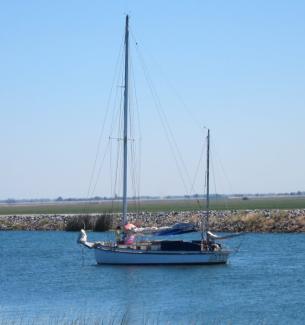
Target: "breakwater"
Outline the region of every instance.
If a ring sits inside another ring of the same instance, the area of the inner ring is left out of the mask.
[[[215,211],[211,211],[210,218],[210,228],[215,231],[226,232],[305,232],[305,209],[296,209],[292,210],[246,210],[242,211],[238,210]],[[85,228],[90,230],[101,231],[114,228],[120,223],[121,215],[117,213],[113,214],[88,214],[84,215],[76,214],[58,214],[54,215],[50,214],[22,215],[4,215],[0,216],[0,230],[67,230],[76,231],[81,228]],[[202,212],[188,212],[154,213],[142,212],[138,214],[132,213],[128,215],[130,221],[136,225],[141,227],[150,226],[158,226],[156,227],[171,225],[177,222],[193,222],[199,226],[203,216]]]

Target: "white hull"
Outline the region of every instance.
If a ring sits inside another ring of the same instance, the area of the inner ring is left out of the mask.
[[[162,264],[166,265],[175,264],[223,264],[227,262],[229,254],[229,251],[208,252],[208,251],[201,252],[195,251],[145,251],[128,249],[124,250],[114,248],[112,249],[100,247],[94,249],[95,251],[96,263],[101,264],[133,265],[145,265]]]

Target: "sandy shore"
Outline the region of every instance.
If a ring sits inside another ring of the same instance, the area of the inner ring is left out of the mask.
[[[248,232],[305,232],[305,209],[297,209],[293,210],[272,210],[220,211],[211,211],[210,224],[213,231],[235,232],[245,231]],[[92,214],[84,216],[80,215],[69,214],[55,215],[4,215],[0,216],[0,230],[67,230],[67,226],[71,221],[85,217],[90,219],[99,217],[101,214]],[[198,224],[202,217],[202,213],[187,212],[161,213],[149,213],[143,212],[139,214],[129,214],[129,220],[139,226],[162,226],[171,225],[177,222],[193,222]],[[120,222],[120,214],[113,214],[108,217],[111,221],[110,227],[113,228]]]

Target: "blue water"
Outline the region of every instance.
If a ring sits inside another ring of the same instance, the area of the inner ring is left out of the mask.
[[[255,324],[305,324],[305,234],[249,234],[228,241],[231,247],[241,244],[240,251],[232,256],[228,265],[214,266],[96,266],[93,251],[80,248],[76,243],[77,233],[53,232],[0,232],[0,257],[1,261],[0,278],[0,324],[20,323],[29,324],[58,324],[82,320],[85,325],[103,320],[103,324],[115,324],[124,322],[128,324]],[[100,239],[111,236],[108,234],[96,233],[90,234],[91,238]]]

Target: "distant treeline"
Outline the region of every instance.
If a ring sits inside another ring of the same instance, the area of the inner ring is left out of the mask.
[[[107,201],[122,200],[121,196],[110,197],[106,197],[96,196],[88,198],[64,198],[60,196],[55,199],[44,198],[34,199],[17,199],[11,198],[3,200],[0,200],[0,203],[5,204],[28,203],[49,203],[56,202],[54,203],[63,202],[86,202]],[[263,197],[278,197],[301,196],[305,196],[305,191],[298,191],[294,192],[272,193],[260,193],[250,194],[240,193],[227,195],[225,194],[211,194],[210,197],[212,199],[235,198],[241,198],[246,199]],[[170,200],[197,199],[201,199],[206,196],[203,194],[194,194],[192,195],[186,195],[182,196],[180,195],[156,196],[150,196],[130,197],[127,199],[136,201],[139,200]]]

